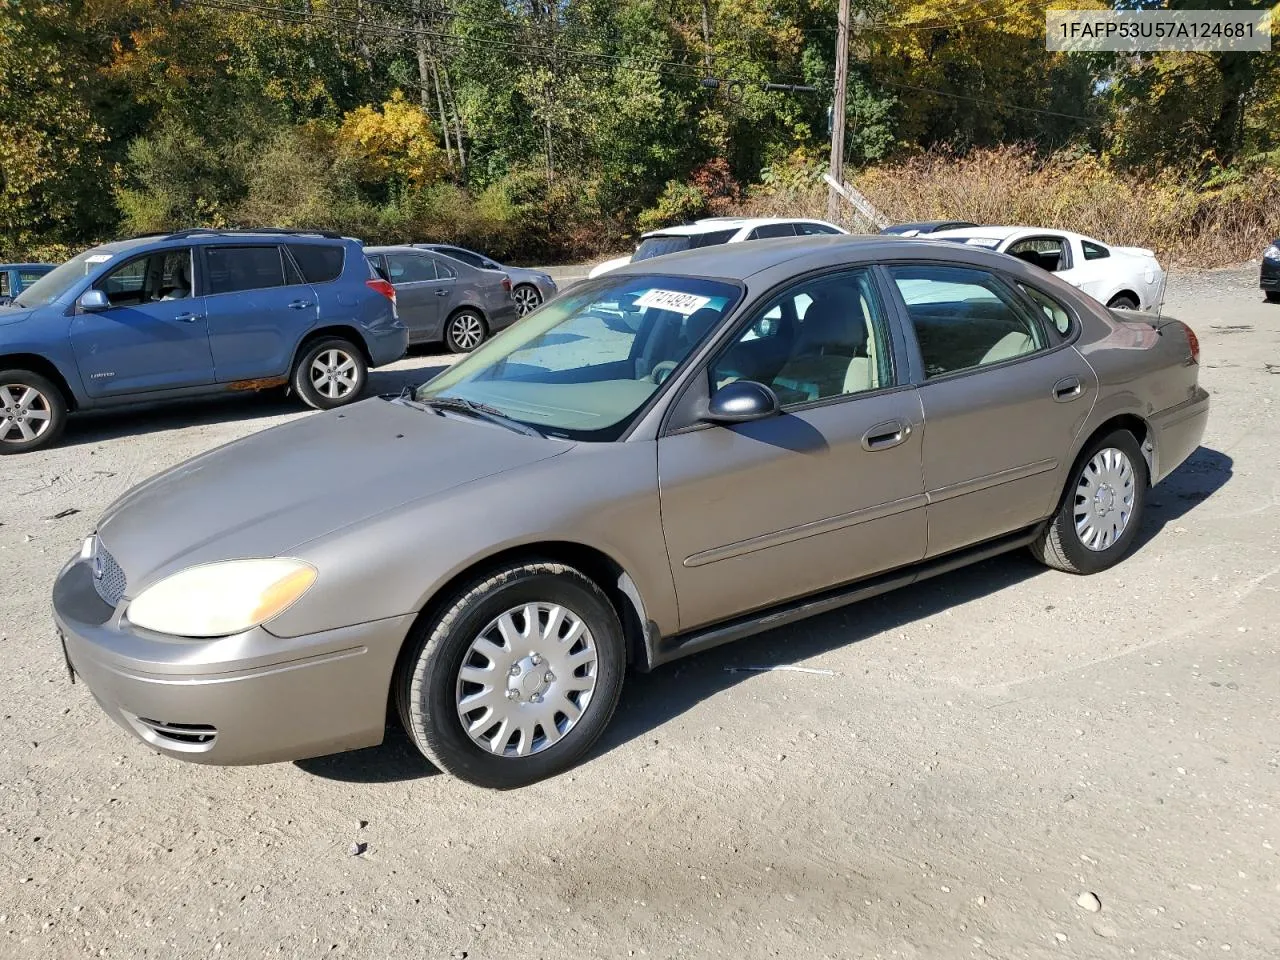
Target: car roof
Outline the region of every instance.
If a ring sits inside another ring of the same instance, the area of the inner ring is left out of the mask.
[[[650,274],[711,278],[739,282],[792,261],[807,260],[796,270],[838,265],[843,262],[873,262],[880,259],[910,259],[914,257],[928,261],[960,261],[989,266],[1004,266],[1021,261],[982,248],[941,242],[934,239],[875,234],[871,235],[829,235],[761,240],[738,244],[714,245],[648,259],[626,265],[604,276]]]
[[[0,263],[0,269],[19,269],[42,268],[54,269],[57,265],[43,262],[16,262],[12,263]]]
[[[801,222],[808,223],[824,223],[826,222],[804,217],[722,217],[718,218],[706,218],[693,222],[647,232],[641,238],[660,236],[688,236],[728,230],[738,230],[772,224]]]

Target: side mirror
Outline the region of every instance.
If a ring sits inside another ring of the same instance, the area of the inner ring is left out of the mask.
[[[778,398],[770,388],[754,381],[742,380],[727,384],[715,392],[709,399],[706,411],[701,419],[714,423],[741,423],[763,419],[778,414],[780,407]]]
[[[98,289],[90,289],[83,293],[78,300],[78,308],[86,313],[101,312],[109,309],[110,303],[105,293]]]

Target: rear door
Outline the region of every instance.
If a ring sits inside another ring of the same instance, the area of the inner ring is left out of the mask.
[[[1058,500],[1061,471],[1097,395],[1097,380],[1090,367],[1050,322],[1049,310],[1030,301],[994,273],[978,268],[928,264],[904,264],[885,267],[899,308],[908,317],[925,378],[918,389],[925,422],[922,457],[925,489],[928,500],[928,556],[935,556],[1030,526],[1050,514]]]
[[[214,369],[208,335],[205,300],[193,279],[193,251],[189,248],[174,248],[126,259],[93,285],[106,294],[111,307],[100,312],[83,312],[77,308],[70,325],[70,340],[85,389],[90,397],[105,398],[152,391],[196,387],[214,382]]]
[[[437,278],[436,259],[424,252],[388,251],[384,256],[388,278],[396,290],[399,315],[409,329],[410,342],[435,341],[441,339],[442,309],[450,291],[447,286],[440,292],[442,287]]]
[[[682,629],[691,629],[920,560],[927,546],[921,464],[921,407],[915,389],[900,376],[885,312],[869,270],[859,268],[802,280],[748,315],[730,345],[710,363],[706,378],[693,386],[707,392],[735,379],[750,379],[772,386],[784,405],[782,415],[738,426],[681,425],[658,441],[661,517],[677,591]]]
[[[315,325],[318,315],[317,296],[280,244],[239,244],[203,246],[209,337],[218,383],[272,378],[287,376],[294,350],[304,333]]]

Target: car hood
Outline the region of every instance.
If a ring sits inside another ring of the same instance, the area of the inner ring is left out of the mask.
[[[608,272],[618,269],[630,263],[632,259],[630,255],[607,260],[597,265],[589,271],[588,278],[593,279]]]
[[[9,305],[0,305],[0,325],[6,325],[24,321],[30,317],[33,312],[31,308],[20,307]]]
[[[307,541],[450,488],[562,454],[573,444],[517,434],[500,426],[419,409],[381,399],[370,399],[341,410],[316,414],[259,433],[198,456],[133,488],[109,508],[97,527],[102,543],[125,573],[131,597],[148,584],[185,566],[227,559],[286,555]]]

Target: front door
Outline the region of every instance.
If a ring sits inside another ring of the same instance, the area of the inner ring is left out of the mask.
[[[1097,380],[1087,363],[1048,320],[1049,307],[1037,308],[995,275],[979,268],[928,265],[900,265],[887,267],[918,342],[925,380],[918,390],[926,424],[923,443],[924,480],[928,499],[928,554],[935,556],[1024,528],[1050,515],[1059,499],[1066,464],[1061,459],[1072,447],[1097,395]]]
[[[193,285],[192,250],[172,249],[145,254],[126,261],[94,284],[107,295],[110,308],[99,312],[77,311],[70,324],[70,338],[85,389],[90,397],[101,398],[151,391],[190,387],[213,383],[214,371],[208,336],[205,302]]]
[[[921,410],[916,391],[897,375],[885,314],[868,270],[854,269],[801,281],[754,313],[731,343],[710,365],[700,389],[711,390],[739,378],[770,385],[783,404],[780,416],[736,426],[680,425],[657,443],[662,519],[679,604],[681,629],[691,629],[920,560],[925,553],[925,517],[921,467]]]
[[[319,317],[318,299],[312,287],[306,283],[290,256],[277,244],[205,246],[204,256],[210,341],[218,383],[281,378],[288,375],[295,348],[306,331],[315,326]]]
[[[440,295],[435,259],[424,253],[401,251],[385,253],[387,275],[396,290],[398,313],[409,329],[409,340],[413,343],[441,340],[442,308],[449,292]]]

